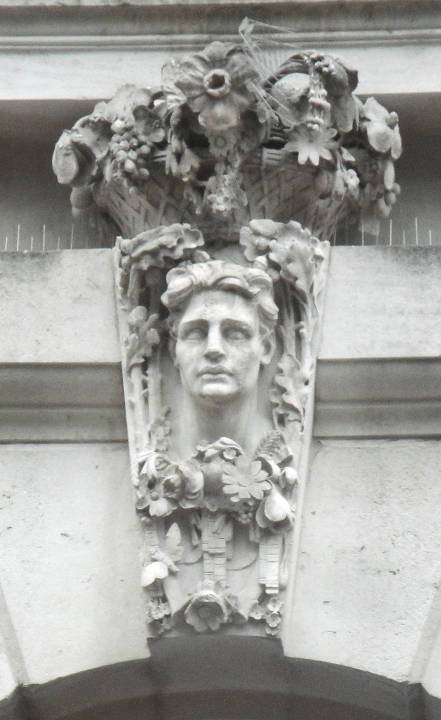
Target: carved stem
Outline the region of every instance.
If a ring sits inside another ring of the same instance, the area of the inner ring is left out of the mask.
[[[147,374],[148,402],[150,421],[151,425],[160,415],[162,407],[161,391],[162,377],[160,370],[161,366],[161,346],[160,343],[150,358]],[[149,292],[149,304],[150,314],[159,314],[161,305],[160,299],[161,291],[161,281],[162,277],[160,269],[152,268],[149,272],[148,276]]]
[[[225,513],[213,513],[203,509],[201,526],[202,534],[203,564],[204,580],[210,580],[219,582],[224,586],[226,582],[226,542],[224,529],[225,527]]]

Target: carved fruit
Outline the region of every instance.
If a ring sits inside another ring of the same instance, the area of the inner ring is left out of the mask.
[[[159,561],[155,561],[143,568],[141,576],[141,587],[147,587],[154,583],[157,580],[161,580],[167,577],[169,573],[167,565],[163,562]]]
[[[290,507],[288,501],[273,487],[265,502],[264,513],[268,520],[272,522],[281,522],[287,518],[290,513]]]

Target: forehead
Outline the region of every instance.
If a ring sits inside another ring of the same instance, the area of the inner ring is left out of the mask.
[[[242,322],[247,322],[254,327],[258,322],[257,310],[252,301],[232,292],[220,290],[203,290],[192,296],[186,308],[180,317],[180,322],[191,322],[197,320],[203,320],[209,322],[219,322],[223,320],[238,320]]]

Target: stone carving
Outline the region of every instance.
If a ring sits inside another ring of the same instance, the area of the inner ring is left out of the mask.
[[[363,103],[353,95],[358,74],[330,56],[309,52],[293,54],[275,73],[261,76],[244,46],[216,42],[186,60],[167,63],[159,89],[141,89],[128,85],[63,134],[54,152],[54,167],[61,182],[71,184],[73,207],[116,224],[121,232],[115,252],[128,431],[137,511],[143,527],[142,584],[148,594],[147,616],[153,631],[237,632],[237,627],[258,633],[277,634],[281,625],[299,483],[304,482],[308,436],[305,427],[313,382],[320,309],[330,237],[343,218],[373,223],[388,212],[398,192],[393,165],[401,150],[396,114],[389,113],[372,98]]]
[[[53,166],[60,182],[72,185],[71,201],[76,214],[96,215],[98,209],[102,220],[111,218],[123,236],[131,237],[148,229],[180,222],[196,223],[208,239],[227,241],[254,218],[266,218],[281,222],[298,221],[320,239],[329,239],[342,221],[355,222],[363,219],[365,229],[374,231],[380,219],[388,215],[399,191],[394,174],[394,162],[402,153],[397,114],[389,112],[372,97],[363,102],[354,95],[358,73],[335,58],[314,52],[296,53],[286,60],[276,72],[265,77],[247,51],[247,46],[215,42],[186,60],[169,62],[164,68],[162,86],[154,89],[124,85],[110,102],[99,102],[91,114],[83,118],[61,136],[54,153]],[[108,230],[114,237],[114,225]]]
[[[223,251],[206,242],[200,232],[182,223],[147,231],[130,240],[118,240],[118,286],[127,329],[124,361],[133,457],[133,482],[136,489],[137,509],[145,530],[142,582],[150,596],[148,618],[158,633],[185,623],[200,632],[247,622],[269,634],[278,633],[287,577],[289,534],[294,524],[299,462],[306,404],[314,363],[314,340],[318,317],[318,299],[324,283],[327,246],[294,221],[286,224],[263,219],[245,225],[233,248],[240,263],[220,258]]]

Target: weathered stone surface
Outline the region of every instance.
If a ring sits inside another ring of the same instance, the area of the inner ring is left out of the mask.
[[[328,359],[359,358],[436,357],[441,354],[441,316],[439,312],[441,301],[441,254],[438,248],[337,247],[332,249],[321,345],[318,358]]]
[[[113,293],[112,256],[109,251],[91,250],[53,253],[41,255],[6,253],[0,256],[0,363],[45,363],[118,362],[120,358],[117,342],[116,317]]]
[[[380,673],[397,680],[412,679],[414,660],[421,651],[421,642],[429,650],[435,639],[424,634],[426,620],[434,602],[438,602],[440,577],[439,556],[439,527],[441,444],[435,441],[410,441],[329,441],[317,444],[305,501],[298,565],[289,626],[284,641],[287,655],[326,661]],[[436,686],[432,674],[431,689]]]
[[[136,559],[140,540],[132,505],[130,483],[124,481],[129,471],[125,445],[114,444],[22,445],[1,446],[0,509],[0,580],[27,672],[27,682],[42,683],[61,675],[66,675],[94,667],[148,656],[144,635],[144,618]]]

